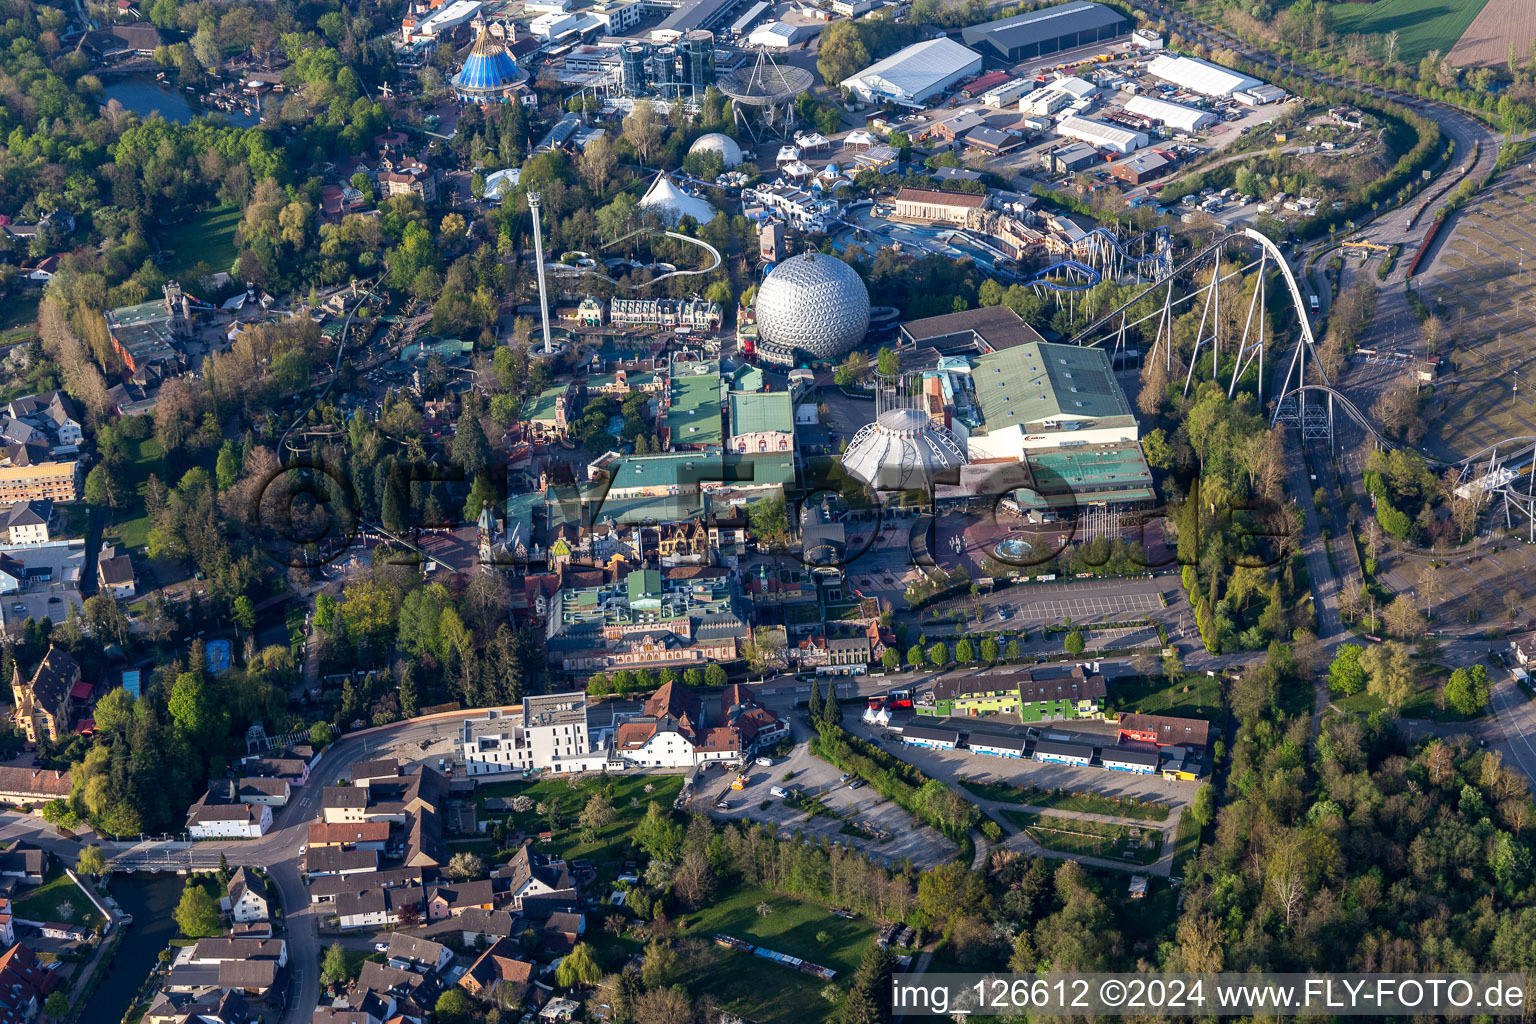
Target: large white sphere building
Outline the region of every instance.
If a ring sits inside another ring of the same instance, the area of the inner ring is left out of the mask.
[[[855,270],[838,258],[817,253],[806,253],[781,262],[768,274],[758,292],[755,309],[758,332],[764,340],[785,348],[802,350],[819,359],[836,359],[861,342],[868,332],[870,305],[867,289]]]
[[[743,154],[737,142],[729,136],[719,133],[709,133],[698,137],[690,147],[689,154],[695,154],[709,152],[717,152],[721,157],[726,169],[732,169],[743,163]]]

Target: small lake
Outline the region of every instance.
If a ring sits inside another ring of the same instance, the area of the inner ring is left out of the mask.
[[[115,1024],[124,1017],[158,959],[158,955],[179,932],[171,914],[179,901],[185,880],[176,874],[113,874],[108,890],[125,912],[132,915],[134,922],[128,929],[102,979],[79,1016],[79,1020],[100,1024]]]
[[[103,92],[106,99],[116,99],[125,108],[145,118],[156,111],[167,120],[188,125],[195,117],[203,115],[216,115],[225,117],[233,126],[250,127],[258,124],[258,117],[239,111],[226,112],[203,105],[197,95],[178,88],[173,84],[175,75],[168,75],[166,82],[158,81],[153,73],[143,72],[111,80],[105,83]]]

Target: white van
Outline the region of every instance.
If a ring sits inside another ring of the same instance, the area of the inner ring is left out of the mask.
[[[772,767],[773,761],[770,757],[764,756],[760,756],[755,759],[755,765],[766,767]]]
[[[770,789],[771,796],[778,798],[783,798],[787,795],[785,790],[779,786],[775,786]]]

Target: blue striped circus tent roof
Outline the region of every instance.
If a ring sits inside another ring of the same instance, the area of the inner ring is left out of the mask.
[[[469,94],[498,94],[522,82],[527,77],[507,51],[503,43],[491,35],[488,28],[483,28],[461,70],[452,80],[454,90]]]

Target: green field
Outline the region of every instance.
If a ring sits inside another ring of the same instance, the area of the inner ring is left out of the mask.
[[[1197,855],[1199,851],[1201,829],[1194,819],[1194,815],[1187,811],[1180,818],[1174,837],[1175,846],[1171,871],[1172,875],[1182,877],[1186,874],[1188,862]]]
[[[173,226],[166,231],[162,239],[162,246],[174,253],[162,268],[168,278],[175,279],[192,274],[200,264],[206,264],[208,272],[228,272],[238,254],[235,242],[235,232],[242,218],[241,210],[235,207],[216,207],[203,212],[189,222]]]
[[[1405,719],[1425,719],[1443,722],[1464,722],[1483,717],[1489,711],[1485,709],[1471,715],[1464,715],[1449,706],[1442,709],[1438,706],[1438,697],[1441,689],[1450,674],[1448,669],[1441,665],[1419,663],[1414,690],[1402,707],[1398,710],[1397,717]],[[1385,708],[1383,702],[1369,693],[1362,691],[1347,697],[1334,697],[1332,703],[1345,712],[1362,715],[1369,715]]]
[[[475,793],[480,817],[484,820],[504,819],[509,829],[532,836],[551,831],[552,839],[537,843],[536,850],[558,852],[567,859],[589,858],[603,878],[615,877],[634,828],[653,801],[668,810],[680,792],[684,780],[682,775],[643,775],[612,777],[587,775],[574,788],[563,778],[532,782],[512,781],[481,785]],[[588,801],[602,787],[615,812],[612,823],[596,831],[594,841],[588,842],[577,820]],[[526,794],[535,804],[526,812],[487,812],[484,807],[487,797],[512,798]],[[547,811],[541,815],[536,807],[543,804]]]
[[[29,292],[7,297],[0,305],[0,344],[8,345],[23,342],[35,335],[40,292]]]
[[[689,936],[708,941],[718,932],[836,970],[834,983],[845,989],[874,931],[865,921],[841,918],[822,907],[752,887],[740,887],[717,897],[710,906],[684,919]],[[715,947],[719,955],[711,967],[690,977],[688,986],[697,995],[709,992],[725,1007],[751,1021],[796,1024],[827,1019],[832,1006],[820,994],[828,982],[762,958]],[[768,916],[759,915],[757,905],[765,901],[773,910]]]
[[[148,478],[152,474],[159,474],[168,487],[175,483],[169,477],[162,450],[157,442],[151,437],[143,440],[124,440],[123,445],[129,459],[128,474],[133,496],[116,514],[115,521],[104,530],[105,536],[124,547],[137,548],[146,544],[150,524],[144,501],[144,496]]]
[[[100,928],[105,924],[105,920],[82,890],[62,871],[58,871],[42,885],[28,892],[16,901],[14,910],[15,916],[31,920],[75,924],[90,928]]]
[[[1488,0],[1377,0],[1369,4],[1342,3],[1330,5],[1335,33],[1341,38],[1351,33],[1384,34],[1394,31],[1399,32],[1399,55],[1402,60],[1416,61],[1432,50],[1448,53]]]
[[[1165,821],[1169,814],[1169,808],[1156,803],[1128,798],[1116,798],[1086,791],[1048,790],[1032,786],[1028,787],[996,782],[983,782],[961,778],[959,782],[962,787],[978,796],[989,800],[1050,808],[1063,811],[1097,814],[1148,821]]]
[[[1123,676],[1115,679],[1110,695],[1110,702],[1116,710],[1147,714],[1162,714],[1213,720],[1218,716],[1221,704],[1221,688],[1219,678],[1199,674],[1190,676],[1170,685],[1164,677]]]
[[[1159,858],[1162,840],[1161,833],[1155,830],[1144,830],[1141,844],[1130,838],[1131,827],[1011,810],[1004,812],[1010,820],[1023,829],[1040,845],[1050,850],[1111,860],[1121,860],[1136,864],[1151,864]]]

